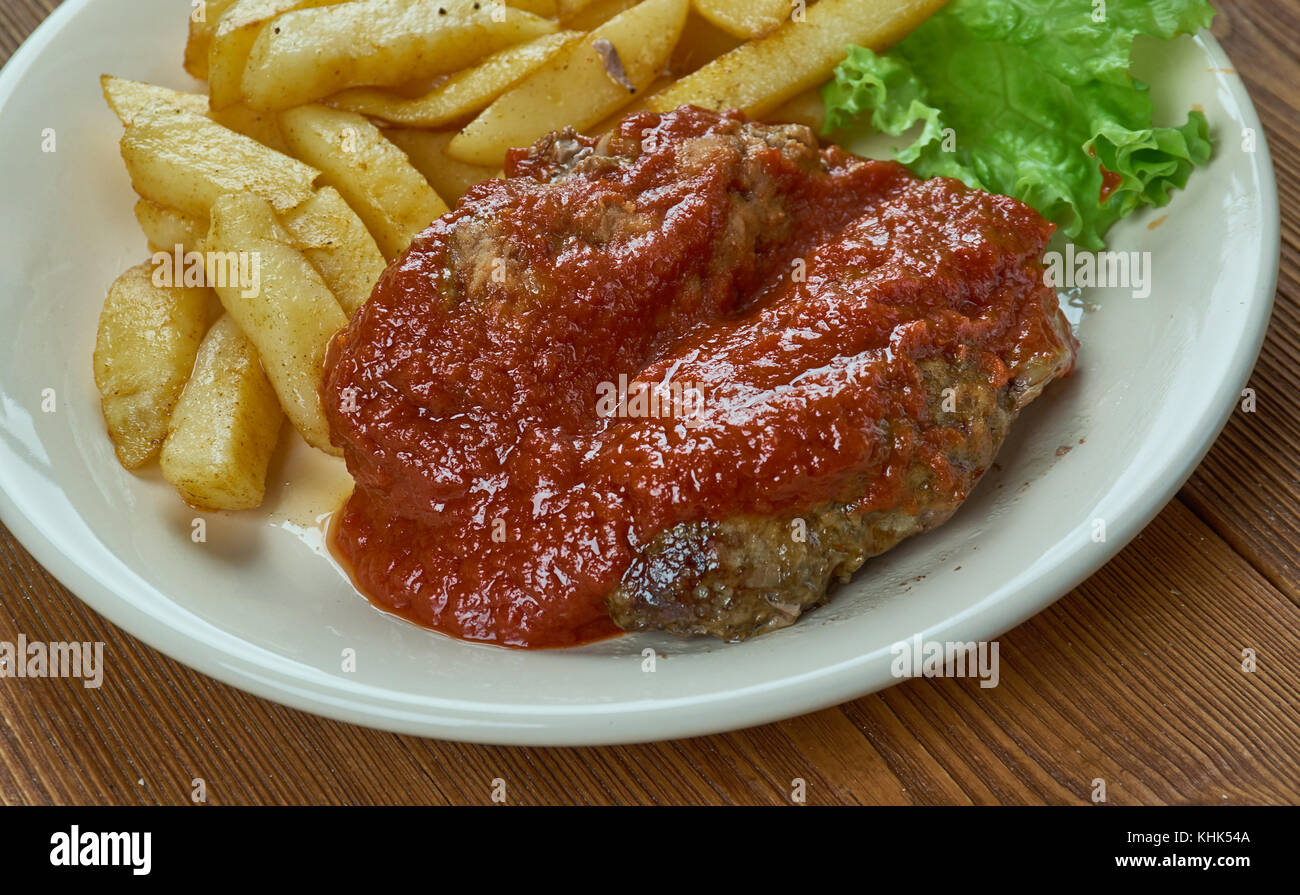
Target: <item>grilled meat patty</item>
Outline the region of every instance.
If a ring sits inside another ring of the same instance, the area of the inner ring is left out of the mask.
[[[608,602],[611,617],[624,630],[664,630],[679,634],[705,634],[728,640],[741,640],[793,624],[803,612],[827,601],[834,582],[845,582],[870,558],[885,552],[908,537],[931,530],[949,519],[992,463],[1015,415],[1060,368],[1041,367],[1026,380],[998,389],[990,387],[985,376],[967,360],[934,359],[920,362],[927,412],[924,419],[907,423],[954,433],[945,459],[957,477],[956,488],[934,488],[934,469],[917,459],[908,465],[896,506],[866,513],[855,512],[850,503],[827,503],[805,512],[783,516],[737,515],[720,520],[680,524],[661,534],[639,552]]]
[[[919,182],[898,164],[859,160],[794,125],[771,126],[686,107],[665,115],[634,115],[601,140],[563,131],[510,158],[506,179],[480,184],[397,260],[330,351],[323,395],[333,435],[358,483],[335,537],[360,586],[382,604],[457,636],[523,646],[566,646],[622,627],[741,639],[790,624],[869,558],[948,519],[990,465],[1016,413],[1073,365],[1075,344],[1043,275],[1041,256],[1052,227],[1024,204],[943,179]],[[636,413],[624,397],[614,414],[600,408],[602,387],[627,380],[661,390],[682,384],[695,398],[688,411]]]

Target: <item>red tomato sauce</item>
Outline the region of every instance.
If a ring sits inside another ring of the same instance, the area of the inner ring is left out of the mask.
[[[1053,228],[1028,206],[947,180],[918,181],[898,164],[860,160],[832,146],[821,151],[829,173],[809,174],[774,150],[762,159],[782,198],[790,236],[718,271],[714,253],[726,237],[730,172],[706,169],[683,181],[672,172],[675,147],[730,118],[687,108],[665,115],[637,115],[620,125],[622,135],[656,134],[635,165],[540,185],[525,155],[512,154],[505,179],[480,184],[389,267],[369,301],[331,345],[322,394],[336,443],[343,448],[357,487],[333,526],[332,541],[362,590],[381,606],[456,637],[528,648],[572,646],[617,633],[603,604],[641,545],[675,524],[737,513],[794,512],[832,500],[850,501],[864,513],[896,503],[902,470],[919,454],[950,483],[940,428],[929,443],[893,433],[888,420],[927,412],[915,359],[974,346],[991,383],[1003,387],[1020,366],[1055,346],[1043,309],[1040,257]],[[646,383],[688,383],[700,396],[695,415],[606,416],[597,411],[602,387],[621,378]],[[507,285],[452,263],[455,242],[486,220],[510,245]],[[565,238],[577,218],[609,207],[621,202],[654,223],[641,233],[601,245]]]
[[[1099,204],[1104,205],[1106,202],[1123,183],[1122,176],[1103,167],[1101,168],[1102,180],[1102,184],[1099,196]]]

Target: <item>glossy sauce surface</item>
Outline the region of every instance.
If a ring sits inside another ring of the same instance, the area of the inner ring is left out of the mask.
[[[900,472],[918,455],[949,483],[942,428],[920,441],[889,422],[926,413],[917,359],[973,349],[991,383],[999,388],[1056,344],[1046,311],[1056,309],[1038,261],[1052,228],[1027,206],[946,180],[918,181],[898,164],[860,160],[833,147],[821,150],[821,170],[807,170],[774,146],[752,157],[778,208],[747,250],[736,251],[735,204],[754,197],[730,164],[683,166],[676,154],[702,135],[734,132],[740,119],[686,108],[664,115],[637,115],[620,124],[620,140],[643,142],[635,160],[557,179],[528,156],[513,154],[506,179],[479,184],[388,269],[369,301],[330,347],[323,395],[335,442],[343,448],[357,485],[332,533],[359,586],[381,605],[454,636],[522,647],[563,647],[616,633],[603,604],[641,544],[675,524],[742,513],[794,512],[833,500],[867,513],[900,500]],[[484,255],[465,248],[473,239],[494,247]],[[657,395],[633,383],[659,384]]]

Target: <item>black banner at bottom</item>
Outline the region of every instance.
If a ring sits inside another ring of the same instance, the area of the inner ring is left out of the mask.
[[[574,860],[593,870],[646,872],[681,878],[683,853],[692,853],[707,866],[724,862],[727,876],[767,875],[780,863],[795,873],[821,873],[816,864],[826,861],[857,875],[902,868],[947,874],[968,866],[1007,880],[1041,880],[1041,873],[1066,871],[1082,880],[1100,876],[1178,882],[1191,875],[1226,883],[1258,870],[1287,874],[1289,862],[1281,853],[1278,819],[1260,813],[1269,809],[1169,808],[908,809],[904,808],[785,809],[819,814],[779,818],[756,809],[639,812],[615,809],[596,814],[569,810],[561,817],[497,807],[456,809],[422,808],[230,808],[203,806],[190,809],[138,808],[12,808],[0,814],[5,870],[24,880],[31,874],[77,882],[110,881],[116,884],[165,880],[219,882],[288,876],[299,882],[340,883],[354,877],[371,881],[390,863],[406,868],[435,867],[485,875],[485,883],[535,867],[547,876]]]

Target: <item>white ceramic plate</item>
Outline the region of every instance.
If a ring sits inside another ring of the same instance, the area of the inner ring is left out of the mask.
[[[1154,253],[1154,290],[1146,299],[1099,289],[1081,296],[1098,310],[1077,313],[1082,348],[1077,376],[1052,387],[1023,417],[986,480],[949,525],[870,563],[831,603],[790,629],[739,645],[638,635],[567,651],[525,653],[454,641],[378,612],[360,597],[323,550],[317,522],[348,485],[340,466],[291,439],[273,466],[274,485],[264,512],[209,516],[206,543],[191,542],[191,512],[155,474],[129,475],[116,464],[100,415],[90,362],[101,299],[113,278],[148,252],[131,213],[134,198],[118,154],[119,126],[100,98],[97,77],[104,72],[193,89],[179,67],[188,3],[177,0],[69,0],[40,28],[0,74],[0,167],[6,178],[0,234],[0,316],[7,332],[0,354],[0,517],[37,559],[89,605],[137,637],[206,674],[278,702],[358,724],[442,738],[516,744],[588,744],[666,739],[755,725],[836,704],[890,685],[890,644],[913,636],[961,641],[993,638],[1047,606],[1107,561],[1158,512],[1198,463],[1232,411],[1258,352],[1271,308],[1280,245],[1276,189],[1258,118],[1227,58],[1208,35],[1160,48],[1142,67],[1162,109],[1180,116],[1193,103],[1204,107],[1217,137],[1217,157],[1168,208],[1126,222],[1114,231],[1113,249]],[[642,671],[642,650],[651,646],[661,655],[653,674]],[[1093,519],[1106,519],[1107,540],[1093,541]],[[342,671],[343,650],[356,650],[356,672]],[[45,129],[54,129],[57,152],[42,152]],[[1246,128],[1257,136],[1254,153],[1241,149]],[[53,388],[54,413],[41,408]]]

